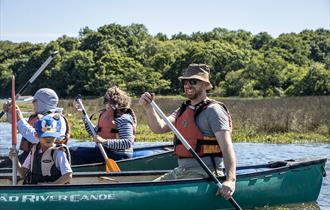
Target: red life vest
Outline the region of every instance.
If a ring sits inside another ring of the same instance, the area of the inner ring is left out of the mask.
[[[188,103],[184,103],[181,107],[177,113],[175,121],[175,126],[178,130],[200,157],[211,156],[218,156],[222,157],[221,148],[217,141],[215,136],[204,136],[198,127],[195,120],[198,115],[210,105],[213,103],[217,103],[223,106],[228,115],[229,119],[230,128],[232,131],[232,123],[230,114],[227,108],[223,103],[212,100],[204,100],[203,102],[194,107],[190,107]],[[191,153],[186,149],[182,143],[178,140],[176,136],[174,141],[175,147],[175,152],[178,157],[183,158],[188,158],[192,157]],[[197,107],[197,109],[194,108]]]
[[[117,139],[119,138],[118,134],[118,130],[115,122],[115,118],[119,117],[118,111],[114,111],[111,107],[107,110],[103,109],[100,114],[99,116],[98,123],[98,127],[97,134],[103,138],[106,139]],[[123,113],[126,113],[131,115],[133,118],[133,134],[135,134],[136,130],[136,124],[137,126],[135,114],[132,109],[128,108],[127,108],[119,110]]]
[[[60,115],[64,118],[66,125],[66,129],[65,138],[62,140],[58,140],[57,139],[56,144],[67,144],[68,141],[70,137],[71,129],[67,120],[64,116],[65,115]],[[25,152],[30,152],[31,148],[34,145],[26,139],[27,138],[22,137],[19,149]],[[30,125],[34,127],[35,122],[39,119],[38,114],[34,114],[29,117],[28,122]]]
[[[27,138],[22,137],[19,149],[25,152],[29,152],[31,148],[34,145],[26,139]],[[37,114],[35,114],[30,116],[27,122],[32,126],[34,126],[35,122],[39,119]]]

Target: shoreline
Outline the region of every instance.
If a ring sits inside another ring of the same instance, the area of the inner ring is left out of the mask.
[[[249,98],[248,99],[240,98],[235,99],[231,98],[215,98],[225,103],[231,112],[232,117],[234,124],[234,129],[232,135],[233,142],[270,143],[282,144],[289,143],[330,143],[330,111],[328,107],[330,107],[330,96],[310,96],[306,97],[292,97],[255,99]],[[142,140],[145,141],[168,141],[173,139],[173,134],[169,133],[163,134],[154,134],[149,128],[146,121],[144,110],[138,104],[138,98],[132,98],[132,107],[136,114],[138,124],[136,136],[136,141]],[[72,99],[61,99],[58,107],[64,108],[64,113],[71,125],[71,138],[78,139],[90,139],[83,125],[80,114],[75,111],[72,105]],[[167,116],[180,105],[184,99],[182,96],[158,96],[156,101]],[[86,110],[90,115],[99,111],[102,107],[102,98],[84,99],[84,103]],[[28,112],[32,110],[32,104],[24,102],[17,102],[23,112]],[[0,123],[5,121],[5,117],[1,117]],[[92,121],[96,124],[96,116]],[[2,108],[2,101],[0,101],[0,105]]]
[[[283,133],[263,134],[251,135],[244,133],[239,134],[234,131],[233,136],[233,143],[249,143],[284,144],[296,144],[315,143],[319,143],[330,144],[330,137],[321,135],[316,133],[292,133],[294,132]],[[171,142],[174,134],[170,133],[164,134],[155,134],[150,131],[148,133],[144,128],[142,133],[138,129],[137,135],[136,142]],[[91,138],[82,126],[81,128],[77,129],[72,133],[71,138],[75,139],[80,142],[90,141]],[[2,125],[3,124],[7,123],[2,121],[0,123],[0,130]],[[146,125],[142,126],[146,128]]]

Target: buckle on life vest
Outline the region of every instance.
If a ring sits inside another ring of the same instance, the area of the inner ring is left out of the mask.
[[[218,156],[222,156],[221,148],[220,147],[215,137],[212,137],[204,136],[203,139],[198,139],[197,141],[196,148],[196,152],[198,153],[202,151],[203,151],[204,155],[204,156],[213,155]]]

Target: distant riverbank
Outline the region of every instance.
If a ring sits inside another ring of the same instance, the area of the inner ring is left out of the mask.
[[[330,96],[311,96],[309,97],[262,98],[255,99],[227,98],[216,99],[225,103],[231,112],[234,124],[233,139],[234,142],[251,142],[274,143],[294,143],[321,142],[330,143]],[[174,136],[170,133],[166,134],[155,134],[150,131],[147,124],[144,111],[138,104],[138,99],[133,99],[132,103],[132,107],[136,113],[138,121],[138,127],[136,135],[137,141],[168,141]],[[79,114],[73,111],[72,100],[60,100],[60,107],[63,107],[72,127],[72,137],[78,139],[90,139],[84,128]],[[184,98],[177,96],[156,97],[156,102],[165,113],[169,114],[181,104]],[[83,100],[84,105],[90,115],[96,112],[102,108],[102,98]],[[30,111],[31,103],[21,103],[22,111]],[[95,123],[98,115],[97,113],[94,118]]]

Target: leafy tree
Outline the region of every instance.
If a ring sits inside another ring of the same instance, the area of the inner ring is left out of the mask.
[[[9,66],[3,63],[0,63],[0,73],[1,71],[0,78],[0,96],[5,97],[6,97],[10,96],[11,92],[10,85],[11,85],[11,81],[12,73],[10,69],[7,67]]]
[[[148,90],[157,92],[161,89],[165,89],[169,88],[169,82],[161,79],[161,74],[157,72],[150,68],[145,68],[137,61],[131,58],[129,58],[117,53],[112,53],[103,57],[97,64],[97,71],[95,75],[94,75],[97,81],[97,83],[95,87],[96,91],[103,93],[109,85],[117,85],[123,88],[128,90],[136,95],[141,94]]]
[[[252,41],[252,45],[253,49],[258,50],[264,46],[269,44],[273,39],[271,35],[270,35],[266,32],[262,32],[260,33],[259,33],[253,37]]]
[[[157,33],[154,38],[160,41],[165,41],[169,40],[166,34],[161,33]]]
[[[261,96],[280,96],[283,94],[282,85],[283,78],[282,69],[286,68],[287,64],[281,57],[275,54],[273,54],[266,57],[260,55],[252,59],[250,63],[248,64],[244,73],[244,77],[250,80],[254,80],[254,90],[260,91]]]
[[[308,71],[304,76],[288,93],[290,95],[329,95],[330,91],[330,73],[329,69],[325,69],[324,65],[319,63],[313,63],[308,69]]]
[[[73,37],[71,37],[64,35],[64,36],[59,38],[56,40],[59,46],[65,50],[66,51],[71,51],[78,50],[78,49],[80,45],[80,44],[79,40]]]
[[[172,35],[171,39],[174,40],[186,40],[186,41],[190,40],[190,39],[189,35],[185,34],[181,32],[180,32],[177,34]]]
[[[298,34],[293,33],[283,34],[276,38],[272,38],[268,33],[263,32],[253,36],[250,32],[242,30],[235,31],[222,28],[215,28],[208,32],[195,32],[190,35],[179,33],[174,35],[169,39],[165,34],[159,33],[154,36],[150,35],[146,27],[141,24],[133,24],[126,26],[113,23],[102,26],[95,30],[86,27],[81,29],[78,38],[63,36],[47,44],[33,44],[28,42],[14,43],[7,41],[0,41],[0,79],[1,97],[7,96],[11,75],[16,74],[17,84],[24,84],[44,62],[52,51],[58,50],[59,53],[33,85],[27,90],[26,94],[31,94],[39,88],[44,87],[54,88],[61,96],[72,97],[79,93],[86,95],[103,95],[109,85],[115,84],[136,95],[148,90],[162,94],[180,94],[182,86],[178,79],[190,63],[207,63],[211,69],[211,82],[215,88],[214,94],[225,96],[253,97],[258,96],[329,95],[330,49],[330,31],[325,29],[311,30],[305,30]]]
[[[324,63],[326,60],[327,56],[329,56],[330,48],[330,30],[320,29],[319,29],[315,31],[309,30],[305,30],[300,33],[299,36],[310,48],[309,58],[313,60],[314,61]]]
[[[87,95],[100,95],[94,91],[94,87],[95,77],[94,78],[95,64],[93,58],[93,51],[80,51],[76,50],[61,55],[61,60],[57,66],[50,70],[51,74],[45,76],[50,76],[44,80],[50,87],[55,89],[59,95],[65,97],[70,96],[72,97],[78,94]],[[49,82],[54,81],[56,82]]]
[[[280,50],[278,54],[282,57],[287,61],[291,63],[294,63],[298,65],[303,65],[307,64],[310,51],[310,49],[309,45],[304,42],[300,37],[293,33],[289,34],[284,34],[280,35],[277,39],[272,41],[269,45],[270,49],[269,50],[271,53],[272,49],[270,48],[280,49]]]

